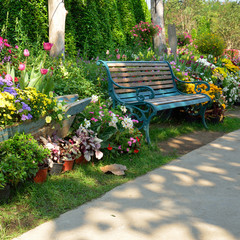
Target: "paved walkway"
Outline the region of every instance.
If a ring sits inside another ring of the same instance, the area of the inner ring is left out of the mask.
[[[68,212],[56,219],[43,224],[15,239],[20,240],[240,240],[240,130],[223,136],[209,144],[191,152],[175,160],[168,164],[132,181],[117,187],[100,198],[83,205],[76,209]]]

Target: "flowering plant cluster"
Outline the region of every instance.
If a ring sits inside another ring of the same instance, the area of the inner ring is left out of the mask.
[[[45,61],[47,56],[47,52],[51,50],[53,44],[49,43],[43,43],[44,53],[39,55],[40,56],[31,58],[34,59],[32,63],[28,58],[32,55],[28,49],[21,50],[18,46],[13,47],[11,44],[9,44],[7,39],[3,39],[0,35],[0,75],[1,74],[7,73],[9,79],[11,79],[14,81],[14,85],[19,83],[20,88],[24,89],[27,87],[35,87],[39,91],[43,93],[48,93],[53,90],[54,85],[52,76],[53,74],[53,67],[49,68],[44,67]],[[1,72],[2,67],[2,73]]]
[[[94,132],[98,138],[102,139],[101,145],[101,149],[105,152],[113,154],[134,153],[138,153],[140,149],[141,145],[142,135],[140,131],[134,126],[138,121],[130,118],[127,114],[127,110],[125,106],[119,106],[115,109],[111,109],[111,100],[106,101],[102,104],[96,95],[92,95],[92,100],[89,106],[87,106],[81,115],[79,122],[81,123],[80,128],[90,130]]]
[[[144,45],[148,46],[151,45],[152,39],[156,34],[159,35],[162,30],[162,28],[158,25],[156,25],[151,22],[145,22],[141,21],[139,24],[135,25],[131,31],[132,35],[136,40],[139,45]]]
[[[13,82],[6,77],[4,78],[0,76],[0,127],[4,128],[8,126],[12,125],[16,123],[20,123],[31,119],[36,120],[42,117],[46,116],[46,122],[50,123],[52,119],[62,121],[64,117],[64,112],[65,110],[63,105],[64,103],[57,102],[53,95],[52,91],[48,96],[45,94],[39,92],[34,88],[27,87],[25,90],[23,90],[13,86]],[[51,114],[51,117],[46,114]]]
[[[188,32],[184,32],[184,33],[177,36],[178,44],[180,46],[184,46],[191,43],[192,41],[193,43],[192,37]]]

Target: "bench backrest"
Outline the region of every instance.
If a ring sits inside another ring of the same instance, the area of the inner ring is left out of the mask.
[[[165,61],[123,61],[125,62],[117,61],[101,61],[104,65],[107,71],[109,84],[109,90],[114,92],[120,99],[127,101],[134,101],[136,94],[134,89],[127,89],[121,88],[114,84],[115,83],[123,87],[128,87],[147,86],[151,87],[154,91],[156,96],[160,97],[160,95],[176,95],[177,90],[170,64]],[[150,93],[146,91],[146,95]]]

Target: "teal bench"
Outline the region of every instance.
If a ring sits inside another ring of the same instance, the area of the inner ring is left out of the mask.
[[[190,112],[194,115],[201,115],[203,126],[207,128],[205,120],[205,112],[208,104],[210,103],[211,99],[208,95],[201,93],[202,91],[200,85],[205,84],[208,90],[210,89],[209,84],[203,81],[187,82],[177,79],[173,73],[171,66],[168,61],[108,61],[98,60],[97,65],[101,64],[106,68],[108,79],[108,92],[113,101],[113,106],[114,108],[117,104],[124,105],[130,110],[132,116],[134,116],[141,124],[139,129],[143,128],[145,130],[147,143],[150,143],[149,130],[149,125],[153,116],[156,116],[159,111],[183,107],[186,111]],[[184,93],[178,89],[176,82],[180,82],[183,84],[187,84],[191,83],[195,85],[195,90],[196,94],[190,94]]]

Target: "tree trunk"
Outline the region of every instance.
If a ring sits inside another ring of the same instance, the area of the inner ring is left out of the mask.
[[[48,0],[48,9],[49,29],[49,42],[54,44],[50,52],[50,56],[55,57],[61,55],[64,57],[65,41],[65,24],[67,12],[64,5],[64,0]]]
[[[155,36],[153,40],[154,44],[154,48],[157,54],[163,54],[166,49],[165,28],[164,30],[164,5],[163,0],[151,0],[151,10],[152,20],[154,24],[159,25],[162,29],[161,34],[160,32],[159,36]]]

